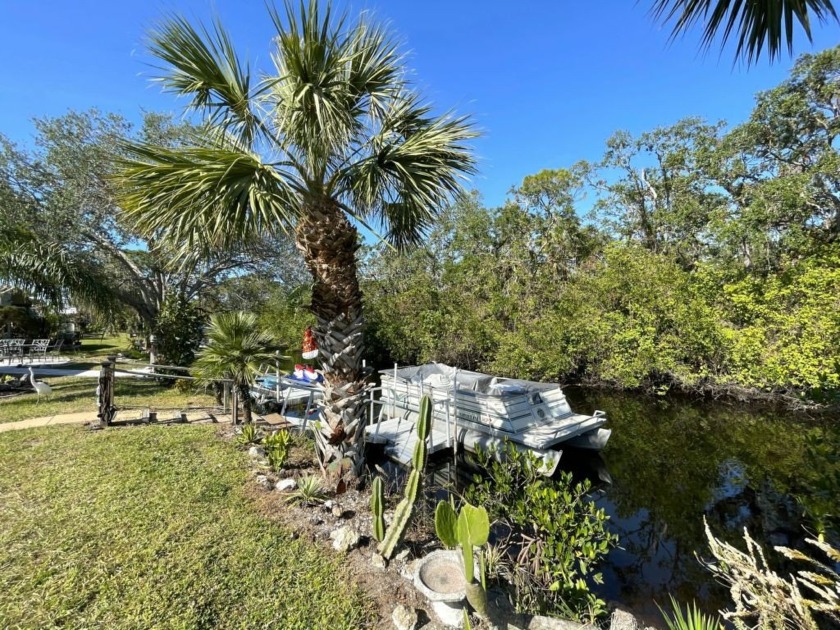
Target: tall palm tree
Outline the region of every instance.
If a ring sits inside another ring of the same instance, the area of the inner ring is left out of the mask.
[[[243,406],[244,421],[249,424],[252,419],[252,410],[250,389],[258,375],[262,364],[271,363],[274,358],[273,351],[275,347],[273,337],[259,329],[257,318],[253,313],[233,312],[212,315],[207,335],[208,339],[207,346],[200,351],[194,366],[197,376],[208,381],[227,379],[231,379]]]
[[[206,114],[206,130],[191,147],[173,149],[134,142],[125,148],[131,158],[121,160],[122,204],[144,232],[182,244],[184,250],[228,248],[262,233],[284,230],[292,234],[313,279],[311,308],[316,317],[315,333],[328,386],[318,447],[325,460],[350,458],[357,473],[362,463],[364,390],[362,297],[357,276],[358,224],[375,226],[397,248],[418,242],[443,206],[460,190],[461,179],[473,170],[473,159],[465,142],[476,135],[466,117],[434,115],[407,80],[401,56],[391,36],[364,16],[353,22],[312,1],[296,10],[288,3],[284,14],[268,9],[277,31],[273,74],[256,81],[236,55],[229,36],[218,22],[211,28],[195,27],[182,18],[172,18],[151,34],[151,52],[164,63],[163,88],[191,98],[191,107]]]
[[[704,24],[702,46],[708,49],[718,34],[722,32],[722,46],[734,34],[737,39],[736,59],[745,57],[748,63],[756,62],[765,48],[771,62],[780,55],[784,45],[792,53],[795,23],[802,27],[809,41],[812,41],[811,22],[812,14],[820,23],[839,20],[832,0],[654,0],[652,11],[656,19],[663,22],[674,21],[673,37],[683,33],[698,23]]]

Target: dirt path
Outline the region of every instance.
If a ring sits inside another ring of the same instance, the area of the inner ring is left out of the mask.
[[[97,417],[95,412],[76,412],[78,413],[62,414],[26,419],[21,421],[4,423],[0,424],[0,432],[64,424],[81,424],[89,422],[96,421]]]

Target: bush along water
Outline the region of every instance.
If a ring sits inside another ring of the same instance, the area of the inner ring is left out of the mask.
[[[398,543],[402,540],[406,527],[412,516],[422,482],[422,473],[425,467],[428,450],[427,441],[430,433],[432,400],[427,396],[422,396],[416,426],[417,438],[412,459],[412,469],[408,477],[404,491],[404,497],[397,506],[392,524],[385,534],[378,547],[379,553],[387,559],[391,558]],[[383,524],[381,510],[382,504],[381,481],[379,491],[379,523]],[[373,503],[374,497],[372,503],[375,519],[374,529],[376,527],[376,507]]]
[[[501,452],[485,451],[477,453],[477,462],[487,473],[483,476],[477,474],[464,496],[470,503],[486,506],[491,517],[511,532],[506,543],[510,563],[510,580],[517,609],[523,612],[554,615],[591,622],[606,613],[605,603],[590,591],[590,582],[601,584],[602,578],[596,567],[617,541],[617,537],[607,530],[609,517],[587,497],[590,487],[589,481],[574,484],[569,473],[561,473],[558,479],[547,479],[539,475],[539,460],[531,452],[521,453],[509,442]]]

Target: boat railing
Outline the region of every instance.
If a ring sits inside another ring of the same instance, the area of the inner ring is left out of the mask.
[[[369,425],[375,426],[373,437],[374,441],[378,437],[385,408],[390,407],[389,419],[397,419],[396,404],[398,391],[396,387],[381,386],[369,389]],[[447,398],[435,398],[434,393],[441,390],[427,386],[422,395],[428,394],[432,403],[433,415],[435,415],[435,409],[441,410],[445,417],[447,446],[453,446],[457,433],[457,419],[456,414],[451,412],[451,401]],[[391,398],[386,398],[381,395],[387,392]],[[379,406],[379,414],[374,410],[377,405]],[[376,393],[380,393],[380,397],[376,398]]]

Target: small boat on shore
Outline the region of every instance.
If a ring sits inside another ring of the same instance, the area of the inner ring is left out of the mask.
[[[551,475],[556,468],[562,452],[554,447],[561,445],[599,450],[606,446],[611,430],[603,428],[607,421],[605,412],[595,411],[593,415],[578,414],[572,411],[559,385],[499,377],[455,368],[444,364],[432,363],[381,371],[380,418],[367,429],[368,441],[386,444],[386,454],[400,461],[410,454],[411,432],[422,395],[429,395],[433,402],[433,424],[431,452],[457,444],[468,450],[499,448],[507,441],[533,452],[543,460],[543,473]]]

